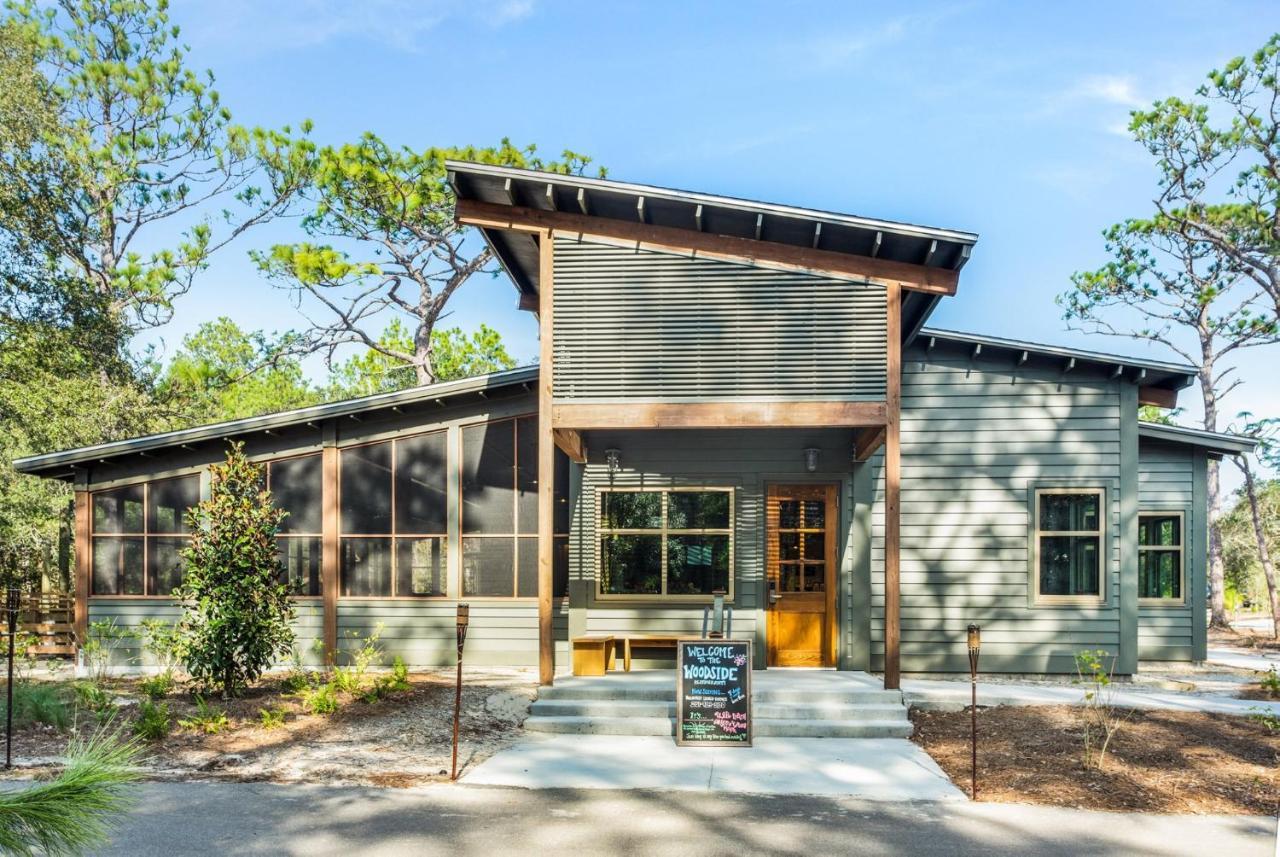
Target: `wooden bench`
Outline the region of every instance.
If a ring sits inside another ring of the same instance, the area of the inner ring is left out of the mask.
[[[615,668],[615,638],[610,635],[592,635],[572,638],[572,670],[574,675],[587,676],[604,676],[607,670]]]
[[[641,634],[639,635],[629,635],[621,638],[623,643],[623,659],[624,671],[629,672],[631,668],[633,646],[648,648],[657,647],[669,647],[674,649],[678,640],[697,635],[651,635]]]

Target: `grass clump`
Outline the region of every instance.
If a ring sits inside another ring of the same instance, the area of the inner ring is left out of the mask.
[[[21,729],[36,723],[45,724],[63,730],[70,724],[71,713],[62,690],[55,685],[24,682],[15,682],[13,689],[13,722],[15,728]],[[7,715],[7,695],[0,696],[0,719]]]
[[[39,854],[58,855],[82,854],[105,846],[112,829],[134,802],[132,786],[139,777],[135,768],[139,747],[134,741],[123,741],[114,733],[101,732],[85,740],[75,739],[68,748],[68,765],[54,780],[32,786],[21,791],[0,793],[0,852],[28,857]]]
[[[315,687],[308,688],[301,693],[301,701],[304,708],[313,714],[326,716],[335,713],[339,706],[336,687],[332,681]]]
[[[212,705],[202,696],[197,694],[195,698],[197,710],[192,716],[178,720],[179,726],[188,729],[210,735],[217,734],[230,726],[230,720],[225,710]]]
[[[265,707],[259,709],[259,714],[260,726],[265,730],[269,730],[282,727],[285,721],[285,710],[278,707]]]
[[[100,724],[105,724],[113,720],[119,708],[110,693],[99,684],[91,681],[83,681],[72,685],[77,708],[91,712],[96,718]]]
[[[171,716],[169,707],[167,703],[144,700],[140,705],[138,719],[133,723],[132,730],[134,735],[148,741],[160,740],[169,734],[171,727]]]
[[[139,684],[139,689],[152,701],[163,699],[174,689],[176,683],[172,672],[166,671],[142,680]]]

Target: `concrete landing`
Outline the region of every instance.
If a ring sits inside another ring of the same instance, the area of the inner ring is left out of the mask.
[[[617,789],[647,789],[737,793],[838,795],[880,801],[937,800],[965,800],[964,796],[927,754],[905,739],[756,738],[754,747],[678,748],[671,738],[597,735],[528,735],[522,742],[487,759],[461,777],[463,785],[530,788]]]

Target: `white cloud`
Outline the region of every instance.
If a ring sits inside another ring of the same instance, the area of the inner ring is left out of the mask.
[[[971,8],[971,3],[940,7],[926,12],[900,15],[853,32],[826,34],[787,47],[788,61],[816,69],[829,69],[841,67],[865,55],[900,42],[907,38],[918,38],[924,33]]]
[[[1136,86],[1132,78],[1126,76],[1110,75],[1090,75],[1080,80],[1063,95],[1069,100],[1080,100],[1099,101],[1104,103],[1133,108],[1141,106],[1144,102],[1138,95]]]

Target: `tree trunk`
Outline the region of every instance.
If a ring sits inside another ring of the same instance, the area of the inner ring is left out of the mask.
[[[1273,636],[1280,640],[1280,593],[1277,589],[1276,573],[1270,554],[1261,517],[1253,474],[1247,457],[1241,456],[1234,459],[1244,474],[1246,492],[1250,507],[1252,522],[1260,560],[1267,586],[1273,625]]]
[[[1220,527],[1221,509],[1220,462],[1211,460],[1207,464],[1207,488],[1206,492],[1209,544],[1210,627],[1225,628],[1230,627],[1225,605],[1225,574]],[[1200,328],[1201,364],[1198,369],[1198,380],[1202,396],[1204,415],[1203,426],[1206,431],[1217,431],[1217,392],[1214,385],[1214,365],[1213,336],[1202,323]]]
[[[432,332],[434,325],[434,321],[429,322],[424,320],[419,323],[414,335],[415,359],[414,366],[416,382],[419,386],[431,384],[436,381],[433,363],[432,346]]]

